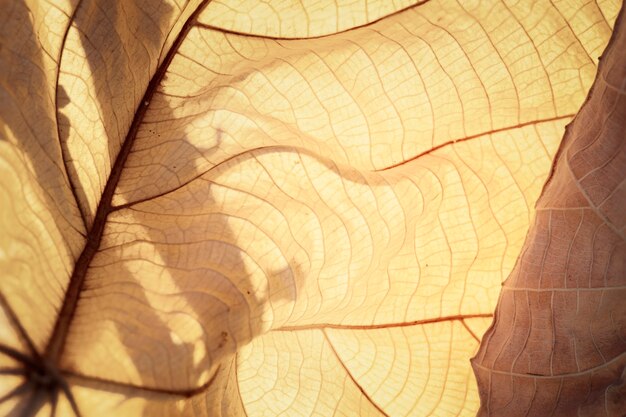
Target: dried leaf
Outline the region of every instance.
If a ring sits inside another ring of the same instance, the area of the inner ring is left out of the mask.
[[[469,362],[492,318],[503,280],[513,269],[530,223],[541,221],[545,208],[533,209],[568,121],[576,114],[595,76],[597,61],[610,36],[619,3],[539,2],[364,1],[264,2],[256,0],[172,1],[6,1],[0,6],[0,272],[0,414],[14,416],[153,416],[474,415],[479,407],[479,395]],[[621,228],[618,200],[606,209]]]
[[[556,158],[552,175],[537,203],[537,213],[518,263],[504,285],[494,320],[473,363],[482,399],[481,416],[515,416],[538,415],[565,416],[623,416],[626,411],[626,243],[626,155],[626,34],[623,8],[613,36],[603,56],[594,85],[584,105],[568,128]]]

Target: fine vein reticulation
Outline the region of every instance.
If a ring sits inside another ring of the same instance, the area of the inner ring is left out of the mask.
[[[604,398],[619,399],[616,375],[622,360],[596,331],[573,328],[575,350],[560,345],[554,311],[575,311],[613,329],[622,321],[613,303],[626,284],[616,279],[624,241],[619,213],[622,143],[606,132],[620,131],[619,118],[624,87],[616,70],[603,72],[598,123],[587,109],[577,112],[594,78],[598,57],[610,36],[616,3],[493,2],[346,0],[294,4],[250,1],[112,2],[59,0],[7,6],[0,11],[0,66],[7,69],[0,77],[0,174],[0,229],[0,269],[4,270],[0,299],[0,414],[15,416],[166,416],[349,415],[376,416],[473,415],[483,402],[482,413],[497,415],[502,398],[492,380],[508,375],[521,385],[561,377],[592,376],[600,385],[612,377]],[[520,394],[529,407],[505,413],[563,412],[562,378],[555,397]],[[551,171],[564,127],[573,117],[599,134],[578,149],[571,126]],[[469,364],[491,322],[503,279],[511,272],[493,324],[474,363],[480,388]],[[611,158],[586,166],[604,137],[613,138]],[[521,348],[543,342],[550,358],[543,362]],[[552,340],[531,327],[552,320]],[[530,355],[541,363],[541,369],[522,369]],[[559,200],[549,189],[580,190]],[[586,288],[582,270],[600,278]],[[583,300],[596,301],[594,312]],[[558,163],[569,154],[564,171]]]

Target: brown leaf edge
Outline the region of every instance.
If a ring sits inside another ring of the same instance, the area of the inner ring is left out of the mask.
[[[537,202],[536,218],[528,233],[524,247],[514,269],[503,286],[492,324],[485,334],[478,352],[471,362],[477,380],[481,404],[478,416],[626,416],[626,217],[623,212],[626,207],[626,46],[625,7],[623,3],[611,38],[601,59],[596,78],[585,102],[572,122],[567,126],[562,143],[555,157],[551,173]]]

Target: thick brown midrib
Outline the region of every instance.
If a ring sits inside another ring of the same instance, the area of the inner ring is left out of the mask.
[[[146,113],[147,105],[156,91],[166,71],[184,39],[196,21],[197,17],[210,0],[203,0],[202,2],[186,21],[163,61],[156,70],[139,104],[128,132],[110,174],[101,197],[92,226],[87,235],[86,244],[76,263],[58,316],[51,336],[44,353],[44,357],[53,363],[58,364],[64,348],[70,326],[75,313],[80,294],[83,288],[88,268],[100,245],[107,218],[111,211],[112,197],[121,176],[122,170],[130,152],[140,125]]]

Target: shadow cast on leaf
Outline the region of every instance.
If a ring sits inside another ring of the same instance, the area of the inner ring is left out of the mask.
[[[117,189],[98,250],[90,264],[60,364],[76,394],[78,405],[88,405],[96,390],[102,395],[109,393],[121,403],[140,399],[145,417],[159,415],[178,400],[192,396],[201,397],[218,378],[218,373],[233,375],[235,352],[267,328],[268,297],[260,287],[273,285],[263,279],[288,281],[292,271],[285,269],[276,272],[258,264],[254,256],[241,247],[240,230],[233,232],[233,214],[219,211],[223,201],[215,201],[212,183],[189,160],[183,180],[175,166],[168,166],[168,153],[154,155],[155,164],[166,167],[151,180],[156,190],[139,199],[125,194],[123,187]],[[139,42],[149,51],[159,50],[164,40],[151,37],[149,31],[166,27],[174,11],[164,3],[146,1],[140,4],[83,2],[76,14],[75,23],[89,66],[96,95],[93,99],[102,119],[104,135],[100,137],[81,137],[88,145],[103,150],[99,142],[108,137],[108,165],[114,167],[124,141],[131,141],[129,155],[121,168],[120,184],[128,180],[130,175],[151,176],[155,173],[135,162],[137,146],[147,148],[154,146],[162,134],[182,147],[198,146],[187,142],[185,130],[163,131],[163,123],[177,117],[160,85],[149,81],[149,68],[138,68],[128,43]],[[206,147],[195,149],[206,160],[222,142],[220,128],[207,132]],[[62,116],[63,144],[79,139],[81,135],[72,135],[70,121]],[[135,110],[124,113],[129,91],[134,91]],[[136,131],[131,127],[141,106],[147,106]],[[88,196],[83,192],[78,197],[82,202],[83,212],[89,213]],[[62,84],[58,89],[62,101],[79,102],[65,96]],[[174,190],[164,178],[175,178],[180,185]],[[157,76],[167,77],[166,68],[156,67]],[[73,156],[68,145],[67,160],[78,160],[82,155]],[[234,220],[235,226],[248,230],[250,226]],[[220,375],[220,387],[230,383]],[[127,202],[115,207],[115,198]],[[135,81],[142,73],[144,83]],[[141,91],[146,85],[149,91],[146,95]],[[161,49],[161,58],[168,52]]]

